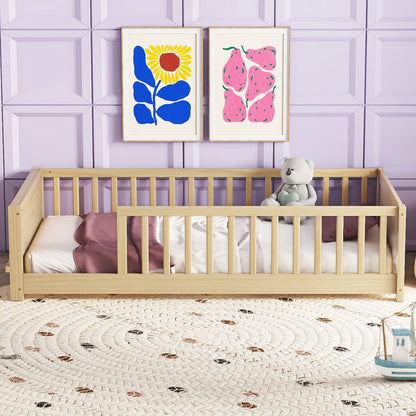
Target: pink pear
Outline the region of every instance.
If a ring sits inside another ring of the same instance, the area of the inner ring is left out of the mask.
[[[249,69],[248,78],[248,86],[246,91],[245,98],[250,101],[260,94],[264,93],[273,87],[275,83],[275,76],[268,72],[262,71],[258,66],[253,66]]]
[[[225,102],[223,112],[223,118],[225,122],[241,122],[245,120],[246,116],[246,109],[242,98],[235,94],[231,89],[227,89],[224,87],[225,91],[224,92],[224,100]]]
[[[254,102],[250,107],[248,111],[248,120],[252,122],[257,122],[268,123],[272,121],[275,113],[274,101],[275,95],[273,87],[273,91],[269,91],[263,98]]]
[[[223,81],[226,86],[231,87],[236,91],[239,92],[245,89],[247,82],[247,72],[245,64],[242,58],[240,50],[236,48],[232,47],[230,48],[234,49],[231,53],[230,57],[226,63],[223,68]],[[229,49],[228,47],[223,49]]]

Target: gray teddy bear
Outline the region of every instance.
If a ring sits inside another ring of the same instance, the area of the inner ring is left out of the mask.
[[[277,190],[268,198],[262,201],[261,206],[314,206],[316,202],[317,198],[316,192],[310,183],[313,178],[313,161],[301,158],[292,158],[284,157],[282,161],[281,175],[283,182]],[[284,216],[285,223],[293,223],[293,216]],[[266,220],[270,220],[270,217],[261,217]],[[301,217],[302,222],[307,217]]]

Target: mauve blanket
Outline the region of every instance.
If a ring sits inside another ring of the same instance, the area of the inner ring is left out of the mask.
[[[76,229],[75,238],[80,245],[74,251],[74,258],[77,268],[80,273],[117,273],[117,217],[116,213],[90,213],[84,216],[84,222]],[[128,217],[127,222],[127,243],[128,273],[141,273],[141,217]],[[163,246],[156,240],[156,217],[149,217],[149,271],[159,269],[163,269]],[[171,266],[174,264],[171,259]]]

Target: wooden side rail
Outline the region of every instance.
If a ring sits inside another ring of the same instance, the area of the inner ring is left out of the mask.
[[[11,300],[22,300],[24,296],[24,285],[23,281],[24,263],[24,255],[43,217],[43,190],[42,169],[32,169],[19,191],[8,208],[8,221],[10,238],[9,243],[10,296]]]
[[[142,266],[143,274],[148,273],[149,260],[148,255],[148,216],[163,216],[164,236],[164,263],[163,274],[170,274],[169,263],[169,255],[170,251],[169,232],[170,217],[183,215],[185,219],[185,274],[192,274],[192,267],[191,220],[193,216],[205,216],[207,225],[206,240],[206,274],[213,274],[213,234],[212,217],[217,216],[228,216],[228,275],[235,275],[235,216],[247,216],[250,220],[250,274],[256,275],[257,239],[256,227],[258,215],[272,216],[271,233],[272,253],[277,253],[278,243],[278,215],[293,215],[293,258],[292,275],[300,275],[301,255],[301,228],[300,219],[303,214],[315,217],[315,246],[314,275],[321,275],[322,233],[322,217],[327,216],[336,216],[336,275],[343,275],[343,240],[344,216],[358,216],[357,263],[357,275],[362,277],[365,273],[364,263],[365,257],[365,222],[366,216],[376,216],[380,218],[379,267],[380,274],[386,274],[386,249],[387,231],[386,227],[387,219],[397,215],[397,207],[392,206],[382,207],[378,206],[330,207],[278,207],[278,214],[275,207],[214,207],[118,207],[117,211],[118,237],[118,273],[124,276],[127,272],[127,216],[140,216],[142,220]],[[271,275],[278,274],[278,257],[272,254]]]
[[[264,198],[269,197],[275,189],[273,187],[273,179],[280,178],[281,169],[43,169],[44,178],[53,179],[53,209],[54,215],[60,215],[61,211],[60,186],[60,180],[72,179],[73,209],[73,215],[80,215],[80,198],[79,189],[80,179],[90,179],[92,190],[92,212],[99,212],[99,180],[111,180],[111,211],[115,213],[118,203],[118,179],[126,179],[130,180],[130,206],[137,206],[137,179],[148,179],[148,205],[157,206],[157,182],[161,179],[168,179],[168,206],[176,206],[176,181],[187,181],[188,199],[179,205],[195,206],[195,180],[206,179],[207,206],[214,206],[215,180],[226,180],[226,206],[232,206],[234,202],[234,179],[245,180],[246,195],[245,202],[247,206],[252,205],[253,199],[253,181],[263,180]],[[350,178],[361,179],[361,202],[368,202],[368,178],[376,178],[379,174],[378,169],[314,169],[314,180],[322,179],[322,205],[329,206],[330,184],[330,179],[342,179],[342,205],[347,205],[349,200],[349,192]]]

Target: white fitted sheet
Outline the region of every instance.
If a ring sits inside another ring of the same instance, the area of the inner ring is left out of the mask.
[[[25,256],[25,271],[31,273],[73,273],[77,271],[72,252],[78,245],[74,237],[76,229],[83,222],[80,216],[48,216],[42,223],[34,239]],[[218,216],[213,218],[214,241],[213,245],[214,273],[228,273],[228,217]],[[236,231],[235,254],[236,273],[250,273],[250,221],[248,217],[236,217]],[[206,217],[192,217],[192,273],[206,273]],[[184,217],[170,217],[170,241],[171,255],[174,260],[176,273],[183,273],[185,269],[185,248]],[[271,273],[271,222],[257,219],[257,273]],[[278,267],[280,273],[292,273],[293,251],[293,226],[280,221],[278,235]],[[308,218],[301,226],[300,273],[314,273],[314,218]],[[379,273],[378,225],[366,232],[365,257],[365,273]],[[343,260],[343,273],[357,273],[357,242],[354,240],[344,241]],[[336,263],[336,242],[322,244],[321,273],[335,273]],[[160,242],[163,243],[163,219],[159,217],[157,233]],[[389,248],[387,248],[387,272],[392,271],[392,256]]]
[[[73,251],[78,245],[74,237],[76,229],[83,222],[80,216],[48,216],[42,222],[36,235],[25,256],[25,270],[29,273],[75,273],[77,270],[73,256]],[[228,217],[215,216],[213,220],[213,273],[228,273]],[[192,273],[206,273],[206,218],[195,216],[192,220]],[[184,216],[170,218],[170,255],[174,259],[175,265],[173,270],[177,273],[183,273],[185,269],[185,233]],[[163,218],[159,216],[157,224],[157,234],[159,238],[159,242],[163,243]],[[235,256],[236,272],[241,273],[238,247],[235,247]]]
[[[300,273],[314,273],[315,220],[311,217],[306,219],[301,225],[300,230]],[[293,273],[293,225],[287,224],[280,220],[278,226],[278,273]],[[271,273],[271,222],[257,219],[257,273]],[[366,273],[379,273],[379,229],[377,225],[366,232],[365,254],[364,269]],[[240,251],[241,267],[244,271],[249,269],[250,254],[249,217],[236,217],[236,240]],[[357,240],[348,240],[343,242],[343,273],[357,273]],[[321,273],[336,273],[336,243],[332,242],[322,243],[321,256]],[[389,247],[387,247],[386,260],[386,272],[392,272],[392,255]]]

